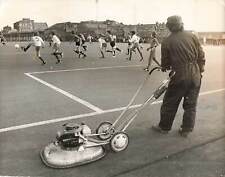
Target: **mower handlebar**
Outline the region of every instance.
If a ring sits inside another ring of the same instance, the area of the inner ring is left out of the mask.
[[[160,71],[162,70],[162,67],[158,67],[160,66],[156,67],[155,67],[149,71],[149,75],[151,75],[155,70]],[[175,71],[173,70],[171,70],[169,74],[169,78],[171,78],[175,75]]]
[[[171,70],[169,74],[169,78],[171,79],[175,74],[176,72],[173,70]]]
[[[162,68],[163,67],[158,67],[160,66],[156,67],[155,67],[149,71],[149,75],[150,75],[156,70],[160,71]]]

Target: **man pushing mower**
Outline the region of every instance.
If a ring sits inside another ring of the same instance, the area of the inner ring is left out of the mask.
[[[161,49],[161,63],[162,71],[166,71],[167,69],[171,69],[176,72],[175,76],[172,78],[164,97],[163,102],[160,113],[160,121],[158,125],[151,127],[156,131],[162,133],[168,133],[171,129],[178,107],[183,97],[183,110],[184,108],[183,121],[181,127],[179,130],[179,134],[184,137],[187,137],[190,132],[192,132],[195,124],[196,111],[197,101],[200,89],[201,83],[202,74],[204,71],[205,62],[204,53],[201,46],[199,41],[195,35],[189,32],[185,32],[183,26],[182,20],[180,16],[172,16],[167,18],[166,26],[170,30],[171,34],[162,42]]]

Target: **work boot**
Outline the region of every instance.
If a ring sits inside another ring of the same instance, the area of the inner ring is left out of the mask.
[[[178,131],[179,135],[183,137],[187,138],[188,136],[191,132],[192,131],[184,131],[181,127]]]
[[[152,131],[153,130],[156,132],[163,134],[168,134],[169,131],[168,130],[164,130],[160,127],[157,125],[153,125],[152,127]]]

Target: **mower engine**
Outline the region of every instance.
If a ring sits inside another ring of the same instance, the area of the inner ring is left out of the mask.
[[[72,123],[68,123],[63,125],[63,127],[64,127],[62,131],[57,132],[56,139],[58,144],[62,146],[62,147],[67,149],[68,148],[74,148],[79,147],[84,144],[87,140],[85,137],[89,132],[91,135],[91,131],[89,127],[83,123],[81,125]]]
[[[92,133],[91,135],[91,130],[88,126],[83,123],[79,124],[69,123],[63,125],[62,130],[57,133],[56,139],[55,141],[50,143],[41,150],[40,155],[43,162],[48,166],[54,168],[67,168],[81,165],[95,161],[105,156],[106,152],[102,145],[94,142],[90,141],[89,137],[93,135]]]

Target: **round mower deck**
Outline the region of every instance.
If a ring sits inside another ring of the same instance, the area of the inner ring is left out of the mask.
[[[83,149],[85,150],[79,151],[77,150],[79,149],[74,149],[70,150],[62,149],[60,146],[53,143],[51,143],[45,147],[40,153],[41,158],[45,165],[46,165],[53,168],[66,168],[73,167],[81,165],[95,161],[100,159],[104,157],[106,153],[104,148],[101,146],[87,147]],[[92,145],[92,142],[87,142],[88,145]]]

